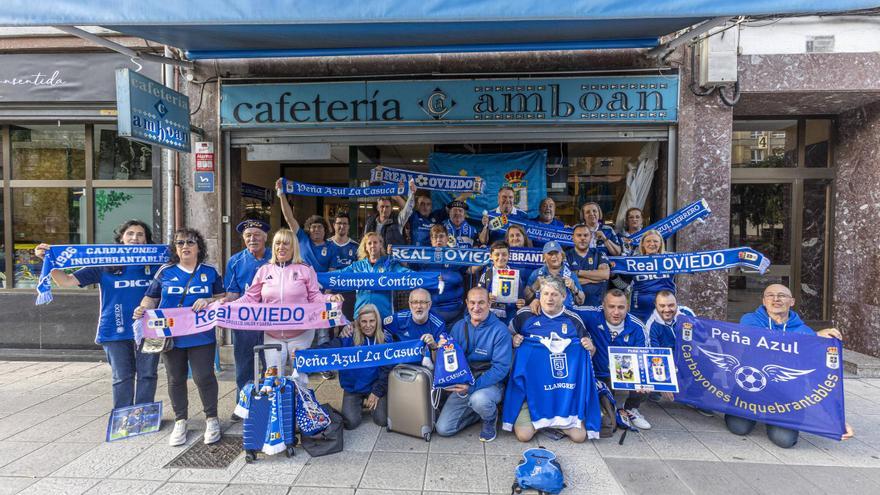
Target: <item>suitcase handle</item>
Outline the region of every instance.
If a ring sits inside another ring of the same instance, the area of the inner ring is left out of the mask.
[[[253,381],[255,389],[258,387],[260,376],[260,363],[259,352],[263,350],[275,350],[280,352],[282,348],[282,344],[267,344],[263,345],[257,345],[253,347],[254,355],[254,381]]]
[[[411,382],[415,381],[417,377],[417,373],[415,371],[404,368],[395,370],[396,375],[401,379],[405,381]]]

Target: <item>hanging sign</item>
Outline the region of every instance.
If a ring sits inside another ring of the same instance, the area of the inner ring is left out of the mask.
[[[190,152],[190,110],[188,97],[181,93],[174,91],[158,82],[131,71],[126,68],[116,70],[116,84],[118,121],[118,136],[182,152]]]

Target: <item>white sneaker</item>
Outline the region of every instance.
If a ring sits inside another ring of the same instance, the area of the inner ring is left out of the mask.
[[[211,444],[215,443],[219,441],[221,437],[220,423],[218,418],[215,417],[206,419],[206,428],[204,436],[204,444]]]
[[[174,428],[169,438],[169,446],[178,446],[182,445],[186,443],[187,431],[187,420],[183,419],[184,420],[177,420],[175,423]]]
[[[650,429],[651,427],[650,423],[642,416],[637,408],[633,408],[626,411],[630,417],[630,420],[633,425],[634,426],[639,429],[646,430]]]

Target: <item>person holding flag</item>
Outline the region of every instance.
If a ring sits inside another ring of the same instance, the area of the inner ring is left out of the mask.
[[[523,277],[523,270],[519,270],[519,281],[517,293],[517,299],[515,303],[507,303],[497,302],[493,289],[493,281],[495,270],[506,270],[510,268],[508,267],[510,246],[504,241],[494,241],[490,248],[490,258],[493,264],[485,268],[478,281],[478,286],[486,288],[489,294],[491,308],[490,309],[503,323],[508,324],[514,317],[517,311],[525,305],[525,299],[524,295],[525,281]]]
[[[595,202],[587,202],[581,206],[581,210],[582,218],[584,223],[592,233],[592,238],[591,247],[595,247],[605,255],[617,256],[621,254],[622,250],[618,239],[613,228],[602,223],[602,211],[600,205]]]
[[[375,232],[367,232],[361,240],[358,250],[358,260],[337,273],[351,272],[356,273],[367,273],[378,274],[390,272],[407,272],[412,271],[390,256],[385,255],[385,248],[381,237]],[[366,304],[371,303],[375,305],[383,318],[394,314],[392,299],[394,291],[358,290],[355,302],[355,313],[358,313],[361,307]]]
[[[658,293],[665,290],[674,294],[676,289],[674,275],[666,273],[635,275],[633,279],[631,299],[631,313],[644,322],[650,317],[655,308],[655,299]],[[643,235],[638,249],[640,254],[649,256],[666,253],[664,239],[658,231],[650,230]]]
[[[467,267],[444,264],[425,264],[420,266],[421,271],[440,272],[444,287],[442,293],[437,289],[430,290],[433,311],[445,322],[457,321],[461,316],[464,309],[461,303],[464,296],[464,277]],[[441,224],[436,224],[430,230],[431,246],[445,249],[449,244],[449,235],[446,227]]]

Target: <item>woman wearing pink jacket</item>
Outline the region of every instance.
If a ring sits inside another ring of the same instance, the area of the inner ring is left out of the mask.
[[[297,304],[321,302],[342,302],[343,298],[340,294],[326,295],[320,292],[316,274],[313,268],[303,262],[300,253],[300,247],[295,235],[288,229],[281,229],[273,236],[272,257],[269,263],[259,268],[252,283],[238,302],[276,304]],[[266,331],[264,344],[281,344],[282,348],[280,351],[266,349],[265,354],[267,368],[275,366],[280,376],[289,375],[284,371],[293,351],[310,348],[315,330]]]

